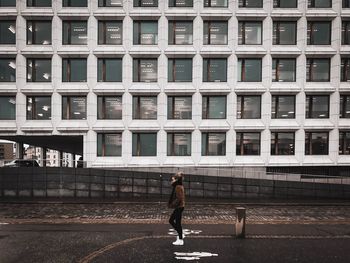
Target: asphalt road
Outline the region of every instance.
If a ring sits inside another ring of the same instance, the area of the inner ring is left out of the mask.
[[[246,239],[235,239],[233,225],[227,225],[217,224],[213,225],[199,224],[184,225],[187,234],[184,247],[176,247],[171,244],[175,239],[174,233],[167,224],[68,224],[64,225],[50,224],[9,224],[0,226],[0,263],[53,262],[79,262],[83,263],[92,262],[150,262],[154,263],[163,262],[201,262],[263,262],[333,262],[349,262],[350,256],[350,228],[348,224],[317,225],[313,224],[255,225],[247,225]]]

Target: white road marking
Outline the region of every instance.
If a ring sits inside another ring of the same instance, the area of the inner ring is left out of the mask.
[[[10,223],[0,222],[0,225],[8,225]]]
[[[213,257],[218,256],[218,254],[214,254],[209,252],[193,252],[189,253],[179,252],[174,252],[175,256],[176,259],[181,260],[185,260],[189,261],[194,260],[199,260],[204,257]]]
[[[185,236],[193,235],[197,235],[201,233],[202,232],[201,230],[197,230],[183,229],[183,232]],[[176,230],[172,229],[169,229],[169,230],[168,234],[171,235],[176,236],[177,234]]]

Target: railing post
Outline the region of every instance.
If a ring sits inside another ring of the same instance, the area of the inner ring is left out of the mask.
[[[245,233],[246,215],[246,208],[244,207],[236,207],[236,218],[235,229],[235,233],[237,238],[245,238]]]

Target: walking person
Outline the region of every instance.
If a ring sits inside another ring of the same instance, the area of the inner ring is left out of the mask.
[[[184,210],[185,204],[185,195],[183,183],[184,175],[182,172],[177,172],[176,175],[171,178],[172,191],[168,204],[169,208],[174,208],[174,210],[170,217],[169,222],[172,226],[177,232],[178,233],[177,240],[172,244],[175,245],[184,245],[183,236],[182,226],[181,224],[182,214]]]

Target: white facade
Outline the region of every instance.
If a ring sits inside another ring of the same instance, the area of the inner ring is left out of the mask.
[[[273,1],[264,1],[264,7],[259,9],[249,8],[238,8],[238,1],[230,0],[227,8],[203,8],[203,1],[194,0],[193,8],[169,8],[167,0],[159,0],[159,7],[140,8],[134,7],[131,0],[124,0],[122,8],[99,8],[96,0],[88,0],[88,8],[62,8],[62,0],[52,1],[52,8],[26,8],[26,0],[17,1],[17,8],[0,8],[0,18],[16,17],[16,46],[0,45],[0,56],[16,55],[16,83],[0,83],[0,95],[12,94],[16,95],[16,121],[0,121],[0,132],[4,135],[84,135],[84,159],[88,167],[109,166],[135,166],[139,165],[164,166],[289,166],[312,165],[350,165],[350,156],[338,154],[339,140],[339,129],[350,129],[350,119],[339,119],[339,100],[340,92],[350,92],[350,82],[340,83],[340,65],[341,55],[350,55],[350,46],[341,46],[341,24],[342,18],[350,19],[350,9],[342,9],[342,0],[333,0],[332,8],[308,9],[306,0],[298,0],[298,9],[281,9],[273,8]],[[26,45],[26,19],[40,19],[44,16],[52,19],[52,46]],[[167,78],[167,57],[193,57],[193,83],[168,83]],[[31,83],[26,81],[26,57],[44,57],[52,57],[52,83]],[[63,19],[88,20],[88,44],[83,46],[71,45],[62,45],[62,23]],[[123,81],[119,83],[105,83],[97,82],[97,61],[98,57],[123,57]],[[52,95],[52,119],[43,121],[26,120],[26,95],[38,95],[47,94]],[[158,19],[158,45],[147,46],[133,45],[133,19]],[[158,58],[158,83],[137,83],[132,81],[132,57]],[[86,83],[62,83],[62,58],[78,56],[87,58],[88,69]],[[297,20],[297,46],[277,46],[272,44],[272,27],[273,19]],[[187,46],[168,45],[168,19],[193,20],[193,45]],[[61,120],[61,95],[87,95],[87,120]],[[97,120],[97,95],[115,94],[122,95],[123,103],[122,120]],[[157,157],[132,157],[132,135],[133,131],[157,131]],[[331,45],[321,46],[307,46],[307,19],[332,21],[332,36]],[[158,100],[157,120],[132,120],[132,95],[156,95]],[[98,45],[98,23],[100,19],[123,20],[123,45]],[[239,56],[262,57],[262,82],[237,82],[237,60]],[[227,108],[226,119],[220,120],[202,119],[202,94],[227,94]],[[202,60],[207,57],[227,57],[227,83],[202,82]],[[167,156],[167,131],[187,131],[192,133],[192,150],[190,157]],[[203,45],[203,20],[228,20],[228,45]],[[263,45],[238,45],[238,20],[263,20]],[[306,56],[318,56],[331,58],[330,82],[306,82]],[[167,95],[192,95],[192,120],[167,120]],[[271,94],[296,94],[296,119],[271,119]],[[122,157],[97,157],[97,132],[112,132],[122,132]],[[226,131],[226,156],[201,156],[201,131]],[[236,156],[236,131],[261,131],[261,148],[259,156]],[[261,119],[237,119],[237,94],[262,94]],[[329,119],[306,119],[305,114],[305,94],[330,94]],[[272,81],[272,57],[296,57],[296,82],[277,83]],[[271,131],[295,131],[295,155],[275,156],[270,155]],[[305,130],[329,131],[329,155],[305,155]]]

